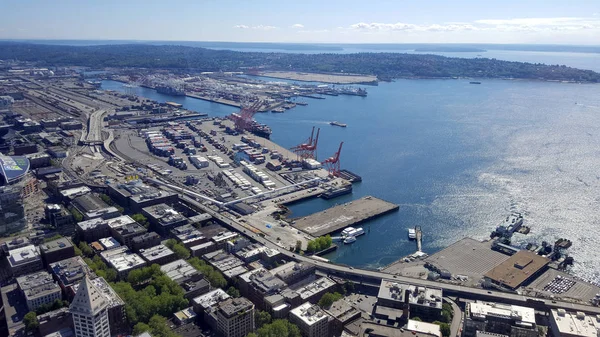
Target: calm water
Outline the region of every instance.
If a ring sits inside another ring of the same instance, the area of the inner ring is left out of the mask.
[[[302,216],[367,195],[373,195],[401,205],[399,211],[363,225],[371,231],[352,245],[342,247],[328,257],[337,262],[364,267],[379,267],[415,251],[415,243],[407,241],[407,228],[420,224],[424,232],[424,251],[431,254],[464,236],[484,239],[511,210],[523,212],[532,232],[529,236],[514,237],[517,244],[566,237],[574,242],[571,252],[576,261],[575,271],[584,277],[597,278],[600,270],[595,257],[600,238],[595,234],[600,222],[599,196],[600,172],[600,85],[587,85],[521,81],[486,80],[480,86],[459,80],[401,80],[368,88],[369,97],[339,96],[320,100],[304,99],[310,103],[282,114],[258,114],[257,119],[273,128],[272,140],[288,148],[304,141],[309,135],[312,126],[322,127],[318,158],[326,158],[336,151],[340,141],[344,141],[341,159],[342,166],[361,175],[364,182],[355,186],[354,194],[327,201],[318,199],[294,205],[292,209],[295,216]],[[175,101],[190,109],[208,113],[213,116],[224,116],[237,109],[191,98],[165,96],[144,88],[136,88],[136,94],[160,101]],[[105,89],[124,90],[120,82],[103,81]],[[332,127],[326,123],[335,119],[348,124],[347,128]]]

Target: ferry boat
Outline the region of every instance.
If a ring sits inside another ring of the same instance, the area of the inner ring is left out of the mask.
[[[408,229],[408,238],[411,240],[415,240],[416,238],[416,230],[412,228]]]
[[[352,227],[348,227],[342,231],[342,237],[357,237],[364,234],[366,233],[362,227],[356,228]]]
[[[345,238],[343,242],[345,244],[350,244],[355,242],[356,240],[357,239],[353,236],[349,236]]]
[[[329,123],[330,125],[335,126],[343,127],[347,127],[347,124],[338,122],[339,121],[333,121]]]

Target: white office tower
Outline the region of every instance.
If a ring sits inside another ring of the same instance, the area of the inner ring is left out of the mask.
[[[109,322],[107,312],[108,304],[107,300],[90,280],[87,275],[82,281],[70,306],[70,311],[72,315],[76,337],[110,337]]]

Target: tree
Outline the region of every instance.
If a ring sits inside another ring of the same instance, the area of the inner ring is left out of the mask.
[[[24,316],[23,321],[25,328],[26,331],[35,331],[39,327],[39,323],[37,319],[37,316],[35,312],[31,311]]]
[[[272,319],[271,315],[268,312],[264,311],[258,311],[255,316],[255,324],[257,329],[258,329],[267,324],[271,323]]]
[[[134,326],[132,334],[135,336],[137,336],[145,332],[146,332],[150,333],[151,331],[150,327],[147,324],[140,322]]]
[[[43,240],[44,243],[55,240],[59,239],[63,237],[61,234],[56,234],[52,236],[44,239]]]
[[[239,290],[236,288],[232,286],[230,286],[227,291],[227,294],[232,297],[235,298],[239,298],[241,296]]]
[[[299,239],[298,241],[297,239],[295,247],[295,252],[298,253],[301,251],[302,247],[302,243]]]
[[[71,213],[75,222],[79,222],[83,221],[83,214],[73,207],[70,210]]]
[[[311,240],[312,241],[308,241],[307,246],[307,252],[313,253],[314,252],[317,250],[317,247],[315,242]]]
[[[450,323],[452,321],[453,313],[453,309],[451,304],[447,303],[443,303],[442,307],[442,311],[441,316],[442,322],[446,323]]]
[[[447,323],[442,322],[438,321],[434,321],[433,324],[436,324],[440,326],[440,332],[441,332],[443,337],[449,337],[451,333],[451,329],[449,324]]]
[[[318,305],[322,308],[327,308],[331,306],[334,302],[342,298],[342,294],[336,292],[334,293],[327,293],[322,296],[318,303]]]
[[[190,252],[183,244],[179,243],[174,239],[170,239],[165,242],[165,246],[169,248],[175,253],[178,258],[182,259],[186,259],[190,256]]]
[[[196,257],[195,257],[188,260],[188,264],[189,263],[196,269],[201,272],[207,280],[208,280],[212,287],[217,288],[222,288],[226,286],[227,282],[223,275],[218,271],[213,269],[213,267],[209,265],[204,261]]]
[[[277,319],[271,323],[265,325],[258,329],[255,333],[257,337],[301,337],[301,333],[299,328],[295,325],[286,320],[281,319]]]
[[[418,317],[414,317],[410,319],[416,321],[420,322],[423,321]]]
[[[92,257],[94,254],[93,250],[89,246],[86,241],[81,241],[78,247],[84,256],[88,257]]]
[[[131,217],[132,219],[137,222],[141,225],[147,228],[149,227],[149,223],[147,218],[142,214],[138,213],[131,215]]]

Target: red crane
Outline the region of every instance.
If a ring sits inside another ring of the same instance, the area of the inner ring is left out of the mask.
[[[262,105],[262,101],[259,100],[250,105],[243,106],[239,113],[240,114],[233,114],[229,117],[234,121],[236,130],[243,131],[247,130],[252,123],[253,117]]]
[[[318,128],[317,133],[314,139],[314,133],[315,127],[313,126],[312,130],[311,135],[306,142],[296,146],[292,147],[291,150],[295,153],[302,159],[308,159],[306,158],[316,159],[316,154],[318,143],[319,136],[320,132],[320,128]]]
[[[328,170],[330,176],[339,176],[340,170],[340,155],[342,148],[343,142],[341,142],[338,150],[333,156],[328,158],[324,161],[323,162],[324,167]]]

